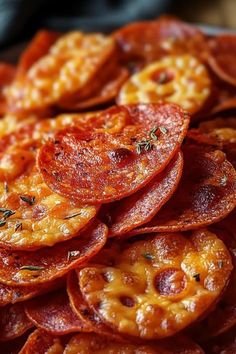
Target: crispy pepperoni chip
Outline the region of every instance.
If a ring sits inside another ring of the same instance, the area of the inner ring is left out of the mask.
[[[93,107],[107,104],[112,102],[118,94],[121,87],[128,77],[129,73],[127,69],[123,67],[118,64],[111,61],[111,63],[103,69],[102,67],[96,76],[96,81],[87,88],[82,92],[76,93],[70,97],[59,102],[58,105],[62,110],[73,111],[73,112],[87,109]]]
[[[188,144],[183,147],[184,157],[184,172],[180,183],[176,191],[172,197],[156,215],[150,222],[135,230],[131,231],[131,234],[138,234],[154,232],[167,232],[181,231],[195,229],[217,222],[227,216],[234,208],[236,204],[236,173],[234,167],[227,161],[224,153],[219,150],[212,150],[205,147],[201,147],[197,145]]]
[[[32,67],[32,65],[36,62],[42,57],[47,54],[50,48],[56,41],[59,37],[60,35],[59,33],[45,30],[40,30],[42,31],[38,31],[34,37],[26,48],[21,55],[17,66],[17,71],[16,75],[18,79],[26,74],[28,70]]]
[[[8,164],[6,164],[6,158],[9,154],[4,154],[3,164],[6,168],[1,171],[1,158],[0,161],[0,204],[2,209],[0,211],[1,222],[0,227],[0,245],[5,248],[20,250],[32,250],[55,244],[69,239],[78,236],[82,229],[88,225],[94,218],[98,210],[98,206],[86,205],[82,205],[78,203],[74,203],[67,199],[51,191],[44,182],[42,177],[35,165],[30,172],[26,167],[32,160],[32,153],[27,153],[16,150],[15,153],[8,158]],[[5,184],[2,180],[8,180],[14,177],[13,181],[8,182],[8,192],[5,191]],[[9,159],[14,167],[10,168],[10,164]],[[22,155],[24,159],[22,163],[21,160]]]
[[[142,344],[132,343],[127,342],[123,343],[109,339],[109,338],[94,334],[86,334],[82,333],[73,336],[68,343],[65,349],[64,354],[73,354],[77,353],[84,354],[110,354],[108,353],[117,354],[142,354],[183,354],[187,353],[192,354],[204,354],[201,348],[189,339],[186,337],[177,337],[172,340],[165,341],[161,341],[157,343]]]
[[[127,232],[151,220],[152,218],[168,200],[176,189],[182,174],[183,166],[183,158],[181,153],[179,152],[173,159],[163,172],[158,175],[142,189],[130,196],[120,201],[118,201],[110,205],[109,210],[104,216],[104,222],[109,226],[109,236],[117,236]]]
[[[87,261],[97,253],[104,245],[106,241],[108,232],[107,228],[104,224],[95,221],[94,223],[84,230],[84,232],[75,238],[58,244],[53,247],[46,247],[41,249],[36,252],[16,251],[12,251],[4,249],[0,249],[0,281],[9,285],[34,285],[44,283],[61,277],[69,271],[77,267],[82,263]]]
[[[19,353],[20,354],[30,354],[34,353],[41,354],[49,353],[56,354],[63,354],[64,350],[63,346],[59,338],[52,336],[45,332],[37,329],[29,336],[25,344]]]
[[[173,104],[165,104],[161,105],[136,105],[115,107],[100,113],[110,117],[123,116],[131,121],[130,125],[126,126],[120,134],[113,134],[86,132],[81,133],[79,129],[60,131],[56,137],[56,142],[50,141],[43,145],[39,154],[38,163],[45,181],[51,189],[58,193],[75,200],[95,203],[115,201],[131,194],[143,187],[155,176],[163,170],[178,150],[187,130],[189,118],[179,107]]]
[[[157,61],[151,63],[142,70],[135,74],[122,86],[117,99],[118,104],[157,103],[166,102],[177,103],[184,109],[193,114],[200,110],[204,105],[210,94],[211,90],[211,81],[206,68],[198,59],[188,54],[180,56],[167,56]]]
[[[232,34],[224,34],[222,35],[215,36],[209,40],[210,54],[208,57],[208,61],[211,68],[219,78],[235,86],[236,86],[236,71],[235,67],[236,51],[236,36]]]
[[[224,118],[216,118],[209,121],[205,121],[199,124],[198,128],[194,129],[189,129],[187,137],[201,145],[203,144],[217,147],[225,153],[227,158],[231,163],[236,170],[236,117],[226,117]]]
[[[209,309],[219,298],[228,281],[232,268],[231,257],[223,242],[212,233],[206,230],[199,230],[187,235],[179,233],[165,234],[158,234],[141,241],[134,241],[131,245],[127,245],[115,260],[115,264],[111,267],[94,266],[86,267],[80,270],[79,281],[82,294],[89,306],[107,323],[120,333],[148,339],[158,339],[170,336],[190,325],[209,310]],[[225,266],[223,268],[219,266],[219,261],[223,261]]]
[[[212,337],[215,337],[229,330],[231,327],[236,326],[236,256],[235,252],[236,246],[235,227],[236,214],[234,210],[230,215],[220,222],[213,225],[211,228],[224,243],[227,247],[231,254],[232,262],[234,267],[231,274],[230,280],[219,302],[215,308],[209,314],[204,320],[194,326],[192,332],[195,338],[204,341]],[[219,264],[220,268],[224,267],[224,262],[220,260]],[[230,226],[232,221],[234,226],[232,232],[230,232],[231,226]]]
[[[115,44],[113,38],[100,34],[83,34],[82,32],[74,31],[63,36],[51,46],[48,54],[36,61],[23,76],[15,80],[6,92],[7,101],[11,110],[20,111],[33,111],[38,109],[42,109],[56,103],[59,100],[83,89],[86,85],[90,85],[97,72],[113,54],[115,50]]]
[[[39,295],[47,292],[61,286],[63,283],[63,279],[56,279],[56,280],[46,283],[38,285],[32,286],[12,286],[4,284],[0,284],[0,306],[4,306],[8,304],[13,303],[12,304],[28,300],[29,299],[33,298]]]
[[[166,55],[176,55],[188,53],[205,58],[208,50],[205,38],[201,31],[196,28],[178,20],[169,18],[163,18],[153,21],[144,21],[130,24],[120,29],[114,33],[114,37],[118,43],[122,51],[126,61],[130,60],[134,60],[147,62],[151,62],[160,58]]]
[[[103,323],[99,316],[95,312],[90,309],[84,300],[81,293],[79,285],[79,281],[76,272],[70,272],[67,277],[67,291],[70,301],[71,306],[73,310],[84,324],[87,329],[87,332],[92,332],[111,337],[112,336],[117,338],[119,335],[112,331],[112,329]]]
[[[19,303],[20,304],[9,305],[0,308],[0,342],[3,342],[8,341],[21,336],[22,335],[29,329],[34,326],[31,322],[27,317],[25,313],[23,304]]]
[[[192,129],[189,130],[187,136],[197,142],[201,144],[206,144],[216,146],[222,148],[227,145],[232,144],[236,144],[236,117],[227,117],[223,118],[219,117],[208,121],[201,122],[198,126],[198,128]]]
[[[53,335],[63,335],[75,332],[88,331],[85,325],[71,308],[68,297],[64,289],[59,292],[51,293],[31,300],[26,303],[25,308],[26,314],[31,322],[37,327]]]

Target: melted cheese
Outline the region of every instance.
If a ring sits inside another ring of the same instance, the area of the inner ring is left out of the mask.
[[[14,81],[12,85],[6,90],[6,96],[10,105],[14,104],[17,109],[29,110],[41,108],[51,104],[66,96],[74,93],[83,88],[92,78],[111,54],[113,53],[115,47],[114,40],[110,37],[100,34],[84,34],[81,32],[71,32],[61,37],[50,49],[49,53],[34,63],[24,77]]]
[[[104,322],[109,324],[119,332],[148,339],[157,339],[173,335],[187,326],[203,315],[218,298],[226,285],[232,268],[230,255],[222,242],[212,233],[203,230],[194,232],[191,236],[179,234],[161,234],[148,240],[135,242],[113,259],[115,264],[111,267],[90,267],[80,270],[80,285],[82,294],[90,306],[97,312]],[[225,266],[221,267],[222,261]]]
[[[209,76],[205,67],[194,57],[190,55],[183,55],[181,56],[167,56],[162,59],[147,66],[141,71],[133,75],[123,86],[120,91],[118,98],[118,103],[121,104],[147,103],[169,102],[178,104],[187,111],[192,114],[199,110],[209,96],[211,83]]]

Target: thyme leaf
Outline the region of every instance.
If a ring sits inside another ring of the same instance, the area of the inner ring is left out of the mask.
[[[64,219],[67,220],[65,219],[70,219],[75,217],[81,215],[81,212],[77,212],[77,213],[72,214],[65,217]]]
[[[10,216],[15,214],[15,211],[9,210],[5,210],[7,211],[3,212],[3,218],[6,219],[10,217]]]
[[[167,134],[168,133],[168,129],[166,127],[162,126],[160,126],[159,129],[160,130],[162,134]]]
[[[32,206],[34,203],[35,205],[35,197],[34,196],[30,197],[26,196],[20,196],[20,199],[25,202]]]
[[[159,127],[155,127],[152,129],[151,130],[149,134],[151,139],[155,140],[156,142],[158,138],[155,133],[157,132],[158,128]]]
[[[15,232],[19,230],[21,231],[22,229],[22,223],[18,221],[17,220],[14,230]]]
[[[4,226],[6,223],[6,221],[4,220],[0,220],[0,227]]]
[[[31,265],[24,265],[26,266],[22,266],[21,265],[20,270],[25,270],[36,271],[40,271],[45,269],[44,267]]]
[[[151,140],[147,139],[149,140],[142,140],[136,143],[136,150],[139,155],[142,153],[143,149],[146,151],[152,150],[151,149],[153,145],[151,144]]]
[[[224,186],[222,187],[226,186],[227,182],[227,176],[225,175],[221,178],[220,182],[220,186]]]
[[[155,256],[150,253],[147,252],[147,253],[142,254],[143,257],[149,260],[154,260],[155,258]]]

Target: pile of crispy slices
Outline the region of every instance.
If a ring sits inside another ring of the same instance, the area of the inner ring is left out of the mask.
[[[20,57],[17,66],[0,63],[0,237],[0,340],[2,353],[55,354],[203,354],[236,353],[236,110],[236,35],[224,35],[207,37],[200,30],[173,18],[164,17],[157,20],[130,24],[111,34],[73,32],[64,34],[42,31],[38,33]]]

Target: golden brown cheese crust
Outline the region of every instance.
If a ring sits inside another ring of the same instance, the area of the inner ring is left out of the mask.
[[[82,294],[88,303],[104,321],[120,332],[147,339],[161,338],[173,335],[195,321],[207,311],[211,305],[217,301],[228,280],[232,267],[230,254],[222,241],[218,239],[216,235],[205,230],[200,230],[185,236],[179,233],[173,234],[160,234],[143,241],[136,241],[124,250],[115,260],[115,265],[111,267],[97,266],[84,268],[80,272],[80,285]],[[225,266],[221,267],[222,261]]]
[[[152,63],[147,66],[142,70],[132,76],[122,87],[117,100],[118,104],[151,103],[169,102],[178,104],[187,111],[192,114],[200,109],[210,94],[211,81],[206,68],[198,59],[190,55],[186,54],[181,56],[167,56],[160,60]]]
[[[74,31],[63,36],[50,48],[49,53],[41,58],[33,64],[23,77],[16,79],[10,87],[6,91],[6,96],[10,107],[14,107],[17,110],[33,110],[53,104],[62,98],[68,96],[85,87],[92,79],[98,70],[108,59],[115,49],[115,44],[113,38],[100,34],[84,34],[78,31]]]

